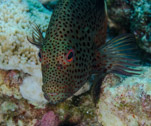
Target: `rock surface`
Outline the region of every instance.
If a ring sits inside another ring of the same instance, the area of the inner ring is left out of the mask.
[[[115,35],[123,33],[131,33],[135,34],[136,37],[138,42],[139,42],[141,48],[144,48],[146,51],[151,53],[151,21],[150,23],[151,15],[151,8],[150,6],[151,2],[148,0],[107,0],[107,6],[109,21],[110,33],[111,35]]]
[[[151,68],[147,67],[143,67],[145,68],[140,68],[145,72],[138,76],[134,76],[127,78],[121,82],[119,79],[116,79],[116,75],[108,75],[105,79],[101,89],[102,89],[102,93],[100,97],[98,113],[99,122],[100,122],[105,126],[144,126],[142,125],[147,126],[151,125],[151,119],[150,121],[151,115]],[[117,81],[113,81],[113,80],[117,80]]]
[[[58,126],[59,124],[59,118],[54,114],[55,113],[51,111],[43,115],[42,119],[35,124],[35,126]]]

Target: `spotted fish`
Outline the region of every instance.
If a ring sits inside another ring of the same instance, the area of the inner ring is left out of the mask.
[[[130,34],[125,34],[117,37],[105,43],[106,38],[107,22],[105,9],[104,0],[60,0],[51,17],[48,28],[46,32],[46,36],[44,38],[38,26],[34,26],[34,31],[32,35],[32,38],[28,37],[29,42],[38,47],[40,51],[39,50],[39,55],[41,63],[42,68],[43,84],[42,89],[44,93],[45,98],[49,101],[50,104],[56,104],[65,100],[71,96],[81,88],[86,82],[91,75],[94,74],[97,76],[97,80],[93,87],[93,93],[94,97],[99,94],[98,90],[100,86],[102,79],[106,74],[111,73],[118,73],[124,75],[131,75],[135,74],[136,69],[129,68],[129,66],[136,66],[135,61],[133,58],[134,53],[132,53],[135,49],[135,41],[134,37]]]

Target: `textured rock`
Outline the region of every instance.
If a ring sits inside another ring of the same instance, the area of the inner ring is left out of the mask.
[[[3,98],[0,98],[0,126],[16,126],[20,124],[27,126],[34,126],[39,118],[42,118],[42,114],[43,116],[48,111],[50,111],[44,108],[38,108],[28,103],[26,100],[22,99],[19,100],[15,98],[6,96],[3,96]]]
[[[59,118],[54,114],[55,113],[51,111],[43,115],[42,119],[35,124],[35,126],[58,126],[59,124]]]
[[[145,68],[140,68],[144,71],[141,75],[129,77],[124,80],[121,83],[121,80],[115,78],[114,76],[108,75],[104,81],[102,88],[102,92],[98,106],[99,106],[98,114],[99,122],[100,122],[105,126],[128,126],[126,125],[133,126],[131,125],[137,126],[142,125],[146,126],[151,125],[151,120],[150,122],[151,114],[151,103],[150,105],[151,99],[151,68],[147,67],[143,67]],[[118,81],[113,81],[113,80],[117,80]]]
[[[8,113],[8,111],[14,111],[18,108],[16,104],[15,103],[7,102],[3,102],[1,105],[1,111],[0,112],[3,113]]]
[[[3,96],[7,96],[16,98],[17,99],[21,99],[22,97],[19,90],[19,87],[22,82],[23,77],[27,75],[23,73],[15,70],[5,71],[7,70],[0,70],[0,98],[3,98]]]
[[[146,51],[151,52],[151,21],[150,23],[151,15],[151,10],[150,6],[151,2],[147,0],[107,0],[108,12],[109,21],[110,33],[111,35],[115,35],[123,33],[127,33],[131,32],[131,33],[135,34],[136,37],[141,47],[145,49]]]

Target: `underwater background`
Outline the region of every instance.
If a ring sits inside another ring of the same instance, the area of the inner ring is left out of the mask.
[[[50,18],[57,3],[57,0],[0,0],[0,126],[151,126],[151,66],[143,61],[143,65],[138,67],[142,71],[140,75],[135,75],[128,77],[124,77],[114,74],[108,74],[104,79],[100,88],[101,92],[97,105],[95,107],[89,92],[87,92],[92,84],[93,78],[88,81],[73,97],[66,100],[66,101],[56,105],[50,105],[43,95],[42,88],[42,79],[41,66],[38,55],[39,49],[29,43],[26,36],[31,36],[33,29],[32,27],[33,23],[37,24],[45,35],[46,30],[48,26]],[[114,37],[123,33],[132,33],[135,35],[138,45],[146,52],[151,53],[151,2],[148,0],[106,0],[108,19],[107,41]]]

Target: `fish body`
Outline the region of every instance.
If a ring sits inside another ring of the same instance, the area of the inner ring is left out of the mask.
[[[44,93],[45,98],[52,104],[56,104],[63,101],[71,96],[81,88],[92,74],[96,74],[101,76],[101,79],[106,74],[113,71],[117,71],[118,73],[127,75],[131,73],[122,70],[124,69],[127,70],[128,68],[124,65],[131,66],[131,64],[127,64],[127,62],[123,62],[126,60],[127,53],[120,51],[122,45],[125,45],[122,47],[129,48],[127,42],[131,44],[133,40],[131,35],[125,35],[118,37],[112,41],[105,43],[106,38],[106,34],[107,24],[105,12],[104,0],[60,0],[56,8],[53,13],[51,18],[49,24],[45,37],[43,37],[38,27],[35,27],[35,31],[33,34],[32,39],[28,39],[31,43],[37,46],[40,50],[39,54],[42,68],[43,84],[42,89]],[[121,54],[123,56],[121,60],[120,59]],[[133,71],[133,68],[128,70]]]

